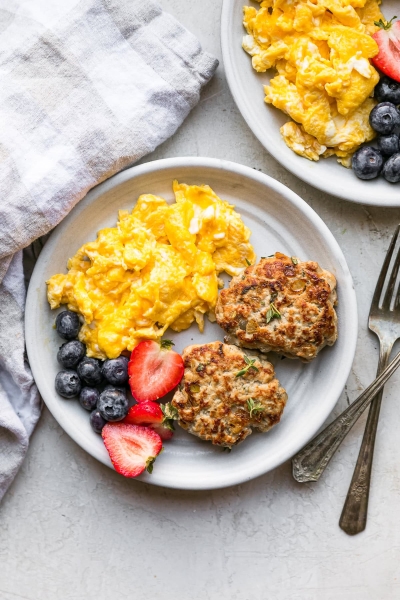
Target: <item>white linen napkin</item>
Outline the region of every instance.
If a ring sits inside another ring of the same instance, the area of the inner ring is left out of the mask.
[[[26,453],[30,435],[40,414],[40,399],[25,356],[23,319],[25,295],[22,264],[22,249],[54,227],[92,187],[141,158],[173,134],[198,101],[201,89],[214,74],[218,61],[201,50],[198,40],[151,0],[10,0],[0,8],[0,401],[0,500],[12,481]]]

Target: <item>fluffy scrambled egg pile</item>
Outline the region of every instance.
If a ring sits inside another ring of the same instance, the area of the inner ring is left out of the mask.
[[[248,34],[243,39],[243,47],[252,57],[252,65],[256,71],[263,72],[275,66],[277,74],[264,89],[266,102],[282,110],[294,120],[281,127],[281,133],[287,145],[298,154],[314,161],[335,154],[343,165],[349,166],[351,157],[361,143],[371,140],[375,135],[369,124],[369,114],[376,103],[370,96],[379,80],[379,75],[368,60],[378,53],[378,47],[371,35],[378,29],[373,22],[383,18],[379,8],[380,0],[263,0],[258,11],[253,7],[244,7],[244,25]]]
[[[174,181],[173,186],[176,202],[170,206],[163,198],[148,194],[140,196],[131,214],[120,210],[117,227],[99,230],[96,241],[84,244],[68,262],[68,274],[55,274],[48,282],[48,300],[52,309],[66,303],[69,309],[81,314],[85,321],[78,338],[87,345],[87,355],[98,358],[115,358],[125,350],[131,350],[143,339],[159,340],[169,326],[176,331],[185,330],[195,319],[202,332],[204,315],[215,308],[219,288],[224,285],[217,275],[224,271],[233,276],[238,274],[249,264],[255,263],[255,253],[249,241],[251,233],[233,207],[218,197],[209,186],[191,186]]]

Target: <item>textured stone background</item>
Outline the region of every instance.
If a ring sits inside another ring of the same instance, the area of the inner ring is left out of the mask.
[[[291,480],[290,463],[248,484],[218,491],[194,493],[155,488],[122,478],[84,453],[62,430],[45,408],[34,436],[26,462],[0,508],[0,600],[103,600],[133,598],[137,600],[338,600],[390,600],[400,597],[400,540],[399,393],[400,374],[393,377],[386,388],[376,448],[368,527],[364,533],[352,539],[342,532],[337,524],[359,447],[364,419],[354,428],[319,483],[302,486]],[[327,223],[343,250],[355,281],[359,311],[359,341],[352,373],[334,413],[339,413],[374,376],[377,362],[377,342],[366,326],[370,300],[392,231],[400,218],[400,210],[369,208],[340,201],[316,191],[291,175],[263,150],[238,113],[228,88],[222,62],[213,81],[206,89],[198,106],[173,138],[145,160],[177,156],[193,155],[223,158],[255,167],[286,184],[306,200]],[[161,4],[197,35],[205,47],[220,57],[220,20],[221,0],[161,0]]]

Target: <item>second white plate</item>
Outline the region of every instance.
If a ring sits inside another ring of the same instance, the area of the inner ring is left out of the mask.
[[[246,32],[243,26],[243,5],[249,5],[259,8],[259,3],[248,0],[223,0],[221,23],[221,41],[224,65],[229,86],[238,108],[252,131],[269,153],[287,169],[307,183],[327,193],[353,202],[372,205],[400,207],[400,184],[391,184],[381,177],[370,181],[363,181],[357,178],[351,169],[347,169],[337,163],[334,157],[314,162],[299,156],[286,146],[280,134],[280,127],[289,120],[288,116],[270,105],[265,104],[263,86],[268,83],[274,70],[259,75],[252,67],[251,58],[242,48],[242,39]],[[382,0],[382,11],[389,20],[393,15],[398,14],[398,0]]]
[[[356,300],[351,277],[343,255],[332,234],[314,211],[292,191],[269,177],[247,167],[214,159],[184,157],[152,162],[124,171],[91,191],[73,210],[54,232],[41,253],[30,282],[26,307],[26,340],[29,359],[35,380],[46,404],[63,429],[83,448],[100,461],[111,467],[111,463],[101,438],[91,430],[88,413],[75,401],[63,400],[54,390],[54,378],[60,368],[55,357],[62,342],[53,328],[55,313],[50,310],[46,297],[46,280],[53,274],[66,271],[66,262],[84,242],[95,239],[98,229],[115,226],[119,209],[131,210],[141,193],[154,193],[173,202],[172,179],[191,184],[209,184],[220,197],[233,203],[252,232],[251,239],[258,257],[268,255],[278,251],[317,261],[335,274],[338,282],[338,297],[339,339],[332,348],[325,348],[312,363],[306,365],[295,360],[275,360],[277,374],[289,397],[281,422],[267,434],[253,434],[229,454],[177,428],[174,438],[164,444],[165,450],[157,459],[152,475],[145,474],[139,479],[161,486],[186,489],[212,489],[240,483],[265,473],[291,457],[314,435],[332,410],[345,384],[354,356],[357,334],[357,317]],[[171,334],[179,352],[187,345],[223,339],[224,332],[217,325],[207,322],[204,334],[200,334],[195,324],[185,332]]]

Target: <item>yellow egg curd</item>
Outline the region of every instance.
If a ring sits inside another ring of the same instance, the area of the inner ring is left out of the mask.
[[[47,295],[51,308],[56,308],[63,304],[82,315],[84,322],[78,338],[87,345],[87,355],[103,359],[117,357],[125,350],[131,350],[143,339],[159,340],[169,326],[177,332],[188,328],[195,319],[202,332],[204,315],[209,311],[211,319],[217,299],[218,288],[223,285],[218,276],[223,271],[233,276],[239,274],[247,265],[255,263],[255,253],[249,241],[251,233],[233,207],[218,197],[209,186],[191,186],[174,181],[175,203],[169,204],[162,198],[150,194],[140,195],[132,213],[120,210],[117,227],[100,230],[95,241],[84,244],[68,262],[68,274],[55,274],[48,281]]]
[[[243,47],[252,57],[253,68],[260,73],[274,67],[277,73],[264,88],[266,102],[285,112],[294,120],[281,127],[281,133],[287,145],[298,154],[314,161],[335,154],[340,162],[346,166],[350,165],[351,156],[363,142],[370,141],[375,135],[369,124],[369,114],[376,102],[371,96],[380,76],[368,60],[378,54],[378,47],[371,35],[378,29],[373,22],[383,18],[379,8],[380,0],[262,0],[259,11],[252,7],[244,6],[244,25],[248,33],[243,39]]]

